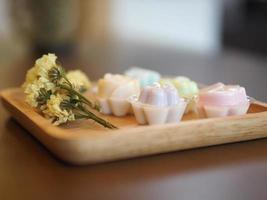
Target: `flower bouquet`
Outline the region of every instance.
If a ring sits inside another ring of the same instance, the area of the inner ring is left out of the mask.
[[[56,62],[57,57],[53,54],[49,54],[43,56],[36,61],[34,67],[27,72],[26,79],[23,85],[24,92],[26,96],[26,102],[31,106],[35,108],[39,111],[55,125],[63,124],[63,123],[80,119],[90,119],[109,129],[117,129],[114,125],[96,115],[93,111],[99,111],[99,105],[87,99],[83,94],[90,86],[90,82],[84,73],[78,70],[74,71],[66,72],[60,64]]]

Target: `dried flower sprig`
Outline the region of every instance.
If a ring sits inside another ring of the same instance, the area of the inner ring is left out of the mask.
[[[91,119],[107,128],[113,129],[117,128],[115,126],[94,114],[90,109],[93,109],[99,112],[99,105],[92,102],[83,96],[81,92],[86,90],[91,85],[85,74],[77,70],[67,74],[63,67],[56,62],[57,57],[53,54],[48,54],[37,60],[34,67],[29,70],[27,74],[25,83],[23,85],[24,91],[26,95],[26,100],[31,106],[39,109],[45,116],[47,118],[51,119],[54,124],[57,125],[64,123],[68,121],[73,121],[79,119]]]
[[[41,88],[39,91],[39,94],[37,98],[36,99],[36,100],[40,106],[45,105],[48,100],[49,100],[51,95],[52,95],[52,91],[50,90],[46,91],[45,88]]]
[[[72,98],[72,97],[69,99],[61,102],[60,107],[64,110],[72,111],[74,113],[75,119],[91,119],[102,125],[107,128],[116,129],[116,127],[110,123],[97,116],[86,108],[80,100],[75,98],[76,97]]]
[[[97,110],[98,111],[100,110],[99,105],[96,103],[94,104],[85,97],[82,94],[75,90],[72,84],[68,79],[66,75],[65,70],[60,66],[59,66],[51,68],[48,72],[48,76],[49,78],[54,84],[62,89],[66,90],[71,94],[69,95],[74,95],[78,96],[80,101],[85,104],[86,104],[93,109]]]
[[[69,110],[70,112],[70,110],[74,113],[75,119],[92,119],[98,123],[104,126],[104,127],[113,129],[117,127],[97,116],[92,112],[87,109],[85,105],[89,106],[89,107],[98,111],[100,109],[98,104],[94,104],[81,94],[73,88],[73,86],[66,76],[65,70],[60,66],[59,66],[51,68],[48,72],[48,76],[51,81],[59,88],[67,91],[69,99],[67,100],[62,101],[60,105],[62,109]]]

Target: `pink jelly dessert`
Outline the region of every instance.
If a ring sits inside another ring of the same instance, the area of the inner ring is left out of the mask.
[[[222,83],[217,83],[213,85],[212,85],[201,90],[200,89],[199,96],[198,105],[200,113],[201,114],[206,116],[207,117],[221,117],[235,115],[242,115],[246,113],[248,109],[250,104],[246,94],[245,88],[238,85],[225,85]]]
[[[185,100],[178,95],[177,90],[173,86],[169,85],[165,85],[161,87],[158,83],[153,85],[144,87],[141,92],[139,98],[133,97],[130,100],[133,110],[136,119],[139,124],[157,124],[172,123],[176,123],[180,121],[184,113],[187,104]]]

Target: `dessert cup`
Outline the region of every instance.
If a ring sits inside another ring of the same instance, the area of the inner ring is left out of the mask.
[[[178,76],[174,78],[167,78],[167,77],[160,80],[160,83],[163,84],[172,84],[177,90],[179,94],[179,96],[186,99],[188,103],[186,108],[185,113],[192,112],[197,112],[197,105],[194,97],[197,95],[198,95],[199,90],[197,85],[196,82],[195,82],[191,80],[187,77],[182,76]]]
[[[112,114],[116,116],[121,117],[131,113],[131,105],[129,101],[128,100],[130,96],[135,95],[139,95],[140,91],[140,87],[138,81],[129,77],[125,76],[119,75],[106,74],[103,79],[100,79],[98,83],[98,87],[97,91],[96,98],[100,106],[100,112],[108,115]]]
[[[132,106],[133,112],[138,123],[143,125],[146,124],[152,125],[159,124],[172,123],[176,123],[180,122],[186,108],[187,103],[185,99],[179,97],[177,92],[174,87],[166,86],[161,87],[158,85],[153,85],[155,86],[147,87],[143,88],[139,97],[133,96],[129,100]]]
[[[221,83],[218,83],[203,89],[200,93],[198,99],[198,112],[201,117],[205,117],[209,118],[216,117],[221,117],[246,114],[248,110],[250,105],[250,101],[246,94],[245,88],[241,87],[237,85],[225,85]]]
[[[131,102],[134,114],[138,123],[143,125],[146,124],[152,125],[156,124],[175,123],[179,122],[181,119],[184,113],[186,106],[186,101],[182,100],[178,103],[177,104],[172,106],[160,107],[141,103],[136,100],[131,100]]]

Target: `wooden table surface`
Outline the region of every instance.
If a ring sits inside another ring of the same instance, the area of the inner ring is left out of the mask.
[[[125,200],[148,199],[199,199],[212,200],[223,199],[248,200],[252,199],[267,200],[267,139],[263,139],[252,141],[184,151],[102,164],[81,167],[71,166],[56,159],[46,148],[30,135],[15,121],[9,115],[0,104],[0,199],[7,200],[12,199],[66,199],[121,199]],[[24,63],[1,66],[0,89],[20,84],[23,80],[26,69],[29,64]]]

